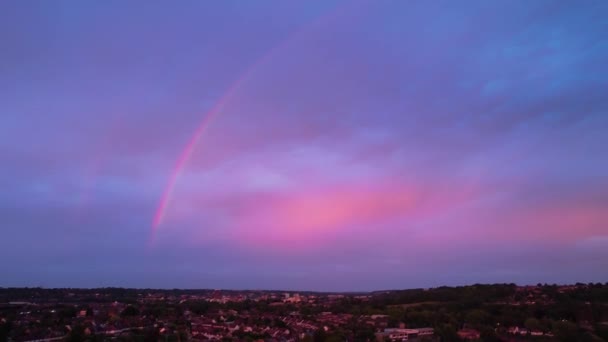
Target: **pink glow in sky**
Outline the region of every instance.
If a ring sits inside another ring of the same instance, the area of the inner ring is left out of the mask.
[[[184,168],[186,168],[192,153],[206,129],[212,122],[215,116],[219,115],[222,111],[224,105],[230,101],[240,87],[249,79],[259,66],[267,62],[278,51],[287,46],[290,40],[298,38],[307,32],[314,24],[318,25],[323,20],[332,20],[336,14],[334,8],[332,11],[317,18],[315,22],[306,26],[291,34],[284,40],[272,48],[256,61],[237,79],[217,102],[209,112],[205,114],[201,123],[189,142],[185,147],[178,158],[174,169],[169,179],[161,197],[159,204],[153,219],[151,241],[154,241],[154,237],[157,229],[162,222],[173,192],[176,183]],[[339,7],[339,9],[344,9],[344,7]]]
[[[322,290],[364,290],[488,282],[583,282],[608,280],[608,103],[605,93],[608,88],[606,2],[585,2],[575,5],[552,1],[514,2],[334,1],[295,2],[273,1],[243,3],[185,1],[172,5],[56,3],[0,3],[0,102],[3,114],[0,118],[0,211],[3,233],[10,241],[0,252],[0,258],[20,260],[0,265],[1,286],[112,286],[218,288],[280,288]]]

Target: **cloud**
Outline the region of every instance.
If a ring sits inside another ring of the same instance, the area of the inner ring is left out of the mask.
[[[600,280],[606,276],[601,247],[606,228],[608,160],[605,156],[608,103],[603,93],[608,77],[604,2],[573,7],[556,2],[512,3],[473,2],[466,4],[325,2],[300,4],[273,2],[240,6],[186,2],[177,6],[73,6],[2,4],[0,77],[0,215],[3,233],[12,243],[0,253],[5,258],[22,255],[21,261],[0,268],[13,285],[78,286],[281,287],[323,289],[372,289],[493,281],[543,282]],[[191,157],[176,182],[154,245],[148,246],[151,220],[177,158],[207,113],[237,80],[241,80],[196,144]],[[412,271],[405,276],[396,268]]]

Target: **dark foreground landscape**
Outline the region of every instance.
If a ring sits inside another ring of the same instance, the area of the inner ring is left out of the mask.
[[[554,285],[518,286],[513,284],[479,285],[362,293],[324,293],[280,291],[169,290],[106,288],[82,289],[0,288],[0,341],[96,341],[107,340],[130,341],[196,341],[211,340],[234,341],[452,341],[472,340],[493,341],[608,341],[608,284],[579,284],[573,285]]]

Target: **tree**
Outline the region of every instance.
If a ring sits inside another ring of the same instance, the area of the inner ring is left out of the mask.
[[[541,324],[538,319],[532,317],[527,319],[526,320],[524,324],[526,328],[532,331],[534,330],[535,331],[542,330],[541,325]]]
[[[436,334],[439,338],[440,336],[441,341],[450,342],[460,341],[460,339],[457,333],[457,331],[456,327],[450,324],[443,324],[436,329]]]
[[[608,325],[601,324],[597,324],[595,328],[595,331],[598,336],[608,341]]]
[[[66,341],[71,342],[76,342],[85,341],[86,337],[85,336],[85,330],[84,326],[80,325],[75,325],[70,332],[67,337]]]
[[[307,335],[300,341],[303,342],[314,342],[314,340],[312,336],[311,335]]]
[[[371,326],[365,325],[359,328],[355,328],[353,331],[355,340],[358,341],[374,341],[375,339],[375,335],[374,330]]]
[[[553,332],[557,338],[561,341],[574,341],[579,340],[577,336],[578,330],[577,326],[573,323],[566,321],[560,321],[556,322],[553,328]]]
[[[314,333],[313,338],[315,342],[323,342],[327,340],[327,335],[324,330],[323,328],[320,328]]]
[[[499,342],[500,340],[493,328],[487,327],[483,327],[480,331],[480,340],[486,342]]]
[[[11,330],[12,326],[12,322],[11,321],[7,321],[5,322],[0,324],[0,341],[8,341],[9,334]]]
[[[466,316],[466,323],[467,323],[476,327],[481,327],[479,326],[484,325],[488,324],[491,318],[489,314],[486,311],[478,309],[476,309],[468,312]]]
[[[129,316],[131,317],[140,315],[139,314],[139,310],[135,307],[131,305],[129,305],[121,312],[121,316],[125,317]]]

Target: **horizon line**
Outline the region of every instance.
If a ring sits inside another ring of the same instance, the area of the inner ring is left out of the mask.
[[[273,289],[256,289],[252,288],[246,289],[222,288],[157,288],[135,287],[106,286],[100,287],[56,287],[34,286],[0,286],[0,290],[11,289],[35,289],[58,290],[90,290],[113,289],[136,290],[174,291],[219,291],[242,292],[254,292],[258,291],[267,292],[301,292],[334,294],[353,294],[366,293],[389,292],[413,290],[428,290],[442,288],[455,288],[479,286],[513,285],[517,287],[540,286],[570,286],[594,284],[598,284],[607,285],[608,281],[602,282],[579,282],[570,283],[550,283],[544,282],[520,284],[514,282],[506,283],[471,283],[463,285],[444,285],[429,287],[418,287],[400,288],[373,290],[351,290],[337,291],[307,290],[303,289],[299,290]]]

